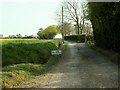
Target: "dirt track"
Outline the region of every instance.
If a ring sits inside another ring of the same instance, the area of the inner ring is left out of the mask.
[[[99,53],[89,48],[84,44],[78,43],[69,43],[68,47],[67,47],[66,51],[62,57],[59,63],[52,68],[47,74],[38,76],[34,79],[29,82],[24,82],[21,86],[20,84],[19,88],[117,88],[118,86],[118,66],[110,62],[107,58]]]

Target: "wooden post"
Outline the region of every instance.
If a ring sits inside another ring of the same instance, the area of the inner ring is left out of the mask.
[[[64,44],[64,33],[63,22],[63,5],[62,8],[62,38]]]

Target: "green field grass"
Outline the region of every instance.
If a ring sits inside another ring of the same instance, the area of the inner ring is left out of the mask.
[[[50,40],[45,40],[33,39],[0,39],[1,43],[2,44],[15,43],[41,43],[45,42],[54,41],[52,39]]]
[[[21,82],[29,80],[35,77],[36,76],[41,74],[48,70],[50,67],[58,61],[59,56],[51,56],[51,50],[59,49],[58,48],[58,42],[53,40],[47,40],[29,39],[2,39],[2,71],[4,71],[0,74],[2,74],[2,82],[3,82],[2,86],[3,88],[7,88],[14,87],[20,84]]]

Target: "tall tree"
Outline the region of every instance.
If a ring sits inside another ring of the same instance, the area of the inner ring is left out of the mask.
[[[39,30],[37,34],[37,35],[39,39],[42,38],[43,40],[44,36],[43,31],[44,29],[43,28],[39,28]]]
[[[65,0],[63,3],[64,13],[64,17],[66,21],[70,21],[75,23],[77,27],[78,35],[81,33],[82,34],[82,32],[84,25],[85,20],[85,16],[87,12],[86,11],[86,3],[82,2],[80,2],[77,0]],[[81,29],[81,32],[80,31]]]
[[[17,34],[16,35],[17,38],[21,38],[23,36],[20,34],[21,33]]]
[[[38,36],[38,38],[45,39],[53,39],[53,38],[56,34],[61,33],[57,26],[55,25],[52,25],[48,26],[48,27],[44,29],[40,28],[37,34]]]
[[[105,2],[97,3],[89,2],[88,5],[88,14],[89,12],[88,16],[92,23],[94,36],[95,40],[95,45],[99,46],[100,47],[109,49],[114,50],[120,52],[120,46],[119,48],[120,42],[120,16],[119,18],[120,14],[120,2]]]

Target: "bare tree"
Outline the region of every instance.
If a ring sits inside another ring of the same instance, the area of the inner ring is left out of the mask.
[[[63,34],[64,32],[64,36],[69,35],[72,33],[73,29],[73,27],[71,23],[64,22],[63,25],[58,25],[58,28],[61,30],[63,26],[64,29]]]
[[[64,14],[64,19],[65,21],[69,21],[74,22],[77,27],[77,31],[78,35],[81,33],[81,35],[84,27],[85,20],[86,10],[86,3],[84,2],[80,2],[77,0],[66,0],[63,2]],[[81,29],[81,32],[80,31]]]
[[[82,34],[84,26],[85,26],[85,22],[87,14],[87,6],[85,5],[88,5],[84,2],[82,2],[81,5],[81,15],[80,26],[81,34]]]

